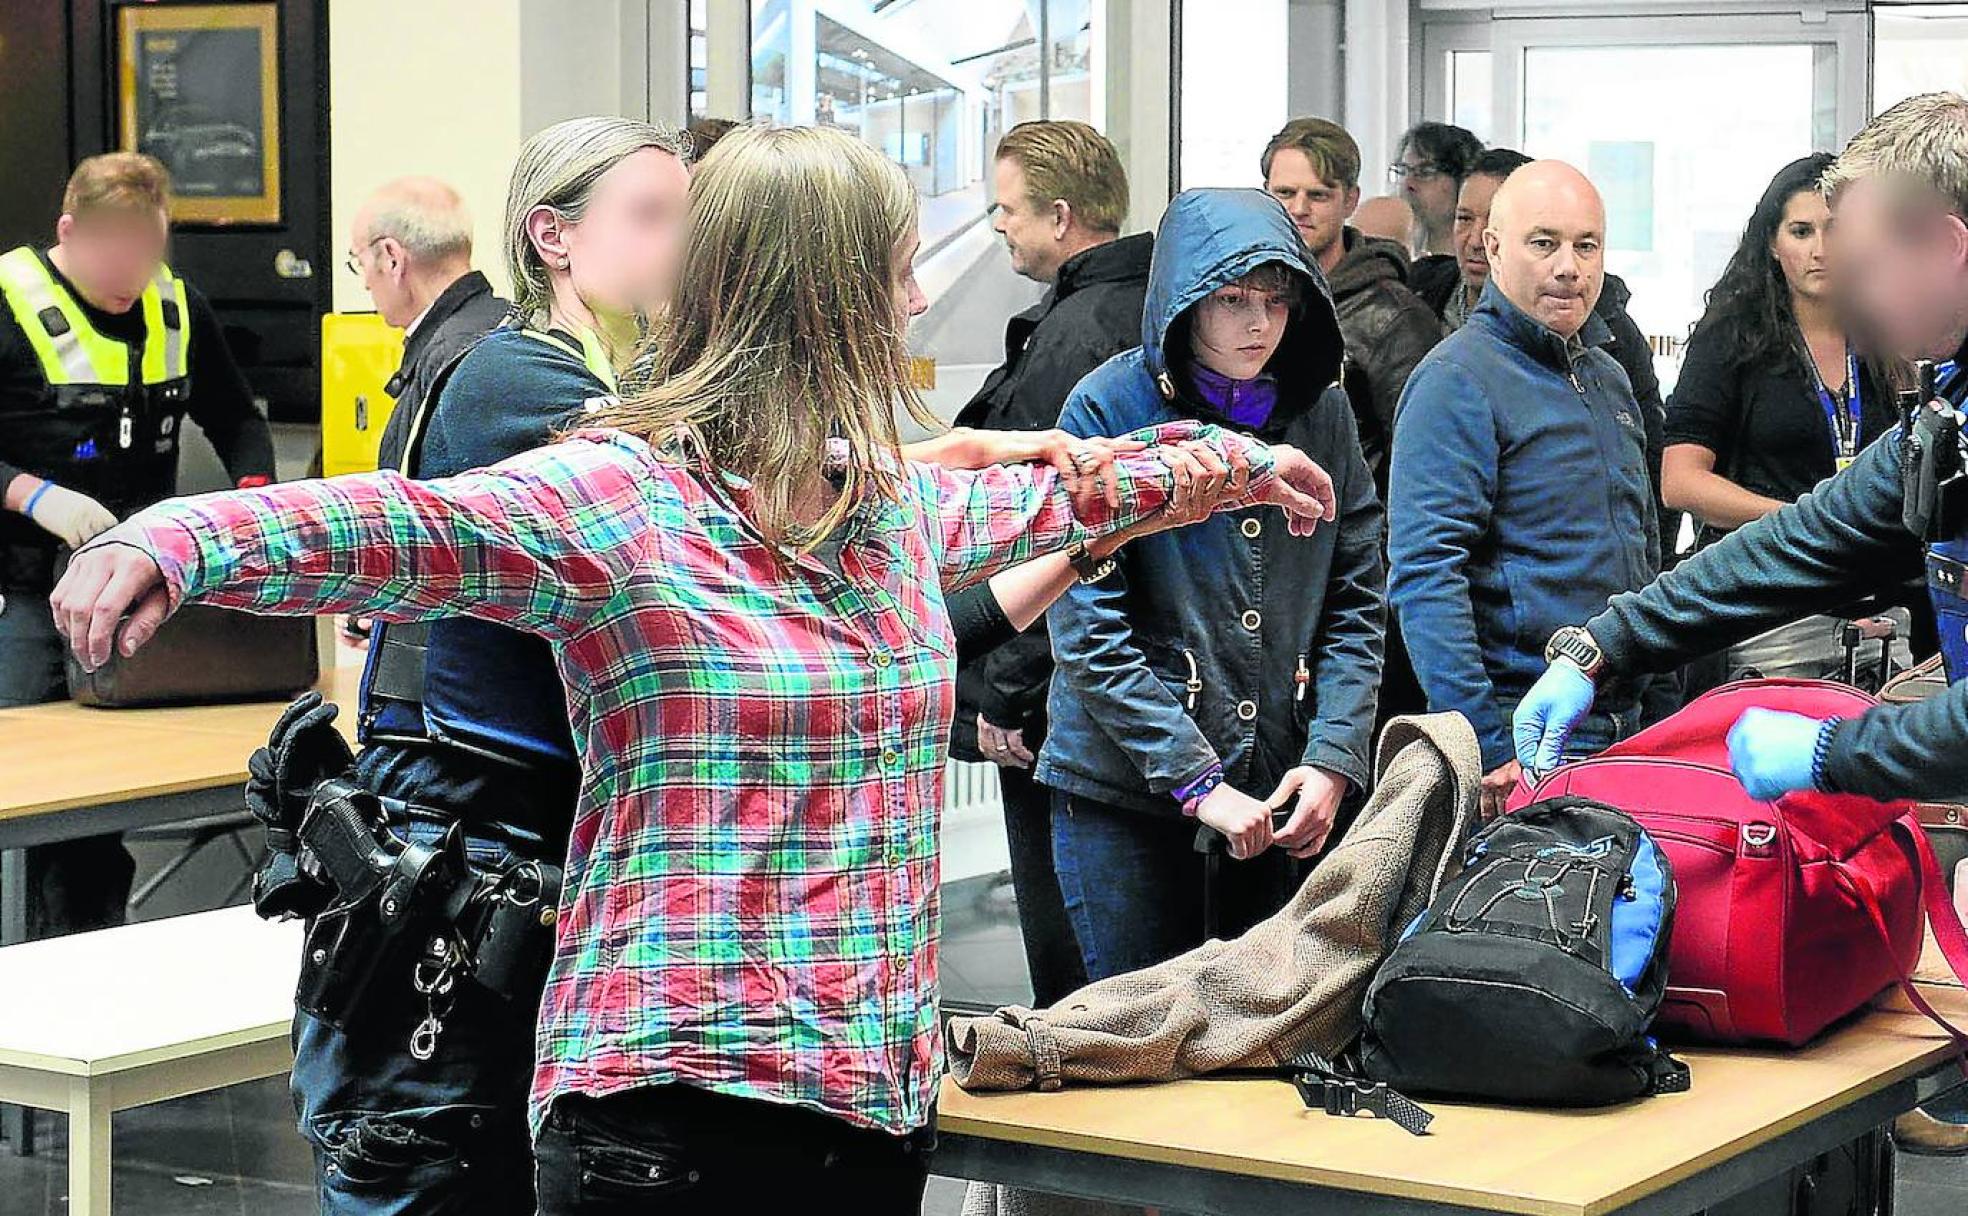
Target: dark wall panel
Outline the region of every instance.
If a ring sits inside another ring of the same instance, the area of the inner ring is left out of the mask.
[[[71,166],[68,73],[68,21],[66,0],[5,0],[0,3],[0,82],[4,82],[5,99],[0,104],[0,166],[5,166],[4,181],[0,181],[0,250],[24,243],[50,241],[63,186]]]

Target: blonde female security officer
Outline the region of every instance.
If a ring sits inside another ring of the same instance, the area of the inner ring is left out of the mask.
[[[82,544],[126,515],[176,494],[180,428],[187,413],[200,423],[239,486],[265,485],[274,470],[270,432],[227,348],[210,304],[162,263],[168,237],[168,176],[157,160],[136,153],[112,153],[83,160],[67,184],[53,248],[22,246],[0,256],[0,605],[0,706],[32,704],[66,696],[61,646],[46,604],[59,552]],[[38,847],[29,854],[31,936],[121,924],[132,864],[115,836]]]

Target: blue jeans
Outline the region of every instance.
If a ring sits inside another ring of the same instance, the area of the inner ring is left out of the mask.
[[[1087,976],[1054,868],[1052,792],[1034,780],[1029,770],[999,767],[1008,850],[1019,923],[1035,1007],[1047,1008],[1087,983]]]
[[[135,864],[116,833],[30,847],[25,852],[28,938],[36,939],[124,924]],[[0,594],[0,708],[39,704],[68,698],[62,641],[55,629],[46,593],[10,591]]]
[[[539,987],[506,999],[461,979],[431,1060],[419,1061],[409,1051],[410,1036],[426,1014],[425,998],[412,989],[412,972],[430,933],[412,926],[387,943],[385,956],[343,1030],[297,1009],[293,1034],[295,1058],[290,1084],[302,1133],[314,1150],[320,1211],[326,1216],[443,1216],[524,1216],[534,1211],[533,1163],[526,1104],[531,1081]],[[513,857],[502,845],[474,839],[469,854],[479,864],[504,865]]]
[[[1204,912],[1205,858],[1194,850],[1196,820],[1117,807],[1054,790],[1053,795],[1054,866],[1089,978],[1096,980],[1162,962],[1206,941]],[[1302,867],[1275,848],[1249,861],[1220,860],[1215,893],[1220,937],[1231,938],[1281,908],[1295,890]]]

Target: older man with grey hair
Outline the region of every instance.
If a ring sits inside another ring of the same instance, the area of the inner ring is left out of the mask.
[[[376,190],[357,211],[353,221],[346,268],[359,277],[385,322],[406,332],[402,360],[385,387],[396,403],[379,444],[379,465],[400,467],[412,421],[441,370],[503,320],[511,305],[495,293],[485,276],[472,268],[472,217],[454,188],[432,177],[399,177]],[[371,626],[365,618],[349,617],[341,621],[345,641],[366,648]]]
[[[381,463],[393,466],[401,456],[409,422],[441,368],[503,319],[510,306],[496,295],[484,275],[472,269],[471,217],[459,194],[447,184],[429,177],[404,177],[383,185],[358,210],[352,224],[348,268],[360,278],[386,323],[406,331],[402,363],[387,387],[397,406],[381,442]]]

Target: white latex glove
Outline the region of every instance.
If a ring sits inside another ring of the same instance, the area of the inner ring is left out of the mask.
[[[100,503],[84,494],[50,483],[33,504],[29,517],[39,526],[73,548],[78,548],[117,523],[116,517]]]

